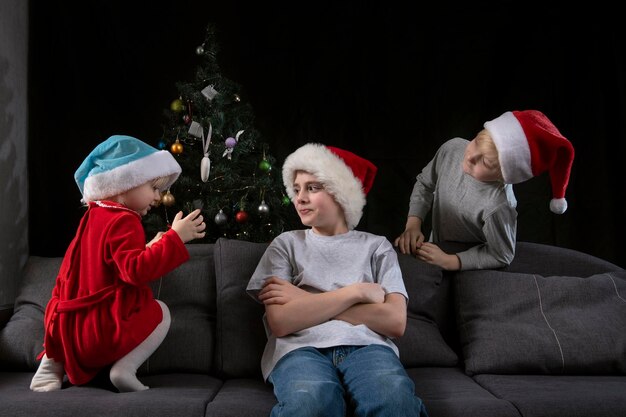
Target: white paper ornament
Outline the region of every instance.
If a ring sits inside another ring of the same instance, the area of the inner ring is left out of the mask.
[[[210,170],[211,166],[211,162],[208,156],[208,154],[205,154],[201,161],[201,179],[203,182],[207,182],[209,178]]]
[[[190,127],[188,131],[189,134],[197,138],[204,139],[203,127],[197,122],[196,121],[192,121]]]
[[[213,85],[208,85],[202,91],[201,89],[201,93],[205,96],[205,98],[210,101],[219,93],[214,89]]]
[[[201,174],[201,179],[203,182],[207,182],[209,178],[210,170],[211,166],[211,162],[209,158],[209,147],[211,139],[212,133],[212,126],[209,122],[209,129],[206,139],[202,136],[204,155],[201,161],[201,168],[200,166]]]

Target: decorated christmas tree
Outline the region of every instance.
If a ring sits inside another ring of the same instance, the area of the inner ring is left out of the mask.
[[[217,59],[219,46],[215,27],[209,23],[204,41],[195,51],[200,61],[194,80],[190,82],[178,82],[176,86],[179,94],[165,111],[165,120],[162,137],[156,146],[170,151],[182,167],[182,173],[177,181],[162,197],[160,205],[149,212],[143,221],[147,237],[151,238],[156,232],[165,230],[180,209],[186,214],[197,208],[201,208],[207,226],[205,239],[192,241],[198,243],[211,243],[221,237],[259,242],[266,242],[285,230],[290,230],[298,225],[297,218],[288,198],[285,193],[280,170],[281,164],[270,153],[270,149],[254,126],[254,117],[251,105],[242,98],[239,85],[221,74]]]

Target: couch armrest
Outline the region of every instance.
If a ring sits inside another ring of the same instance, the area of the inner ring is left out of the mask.
[[[6,304],[4,305],[0,305],[0,329],[3,329],[6,324],[9,320],[12,315],[13,311],[13,304]]]

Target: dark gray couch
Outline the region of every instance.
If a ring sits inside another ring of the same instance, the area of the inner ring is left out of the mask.
[[[473,271],[451,274],[402,254],[399,258],[410,297],[408,326],[405,335],[397,340],[402,359],[431,417],[471,417],[626,416],[626,272],[617,266],[579,252],[545,245],[519,242],[513,264],[499,271]],[[58,392],[34,393],[28,390],[43,339],[42,316],[62,259],[31,257],[21,279],[21,289],[11,316],[3,311],[0,335],[0,416],[111,416],[226,417],[267,416],[275,401],[271,388],[262,381],[259,364],[265,340],[261,319],[263,308],[245,293],[245,285],[267,245],[222,239],[213,245],[189,244],[192,260],[153,284],[155,295],[169,305],[173,322],[166,340],[139,372],[141,381],[152,388],[138,393],[116,393],[104,373],[86,386],[66,386]],[[450,252],[463,247],[449,243],[443,247]]]

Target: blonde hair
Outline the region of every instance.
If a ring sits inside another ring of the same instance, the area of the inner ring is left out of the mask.
[[[502,179],[502,174],[501,167],[499,159],[499,154],[496,145],[487,129],[482,129],[477,135],[475,139],[476,143],[477,150],[482,153],[484,159],[488,165],[488,166],[498,170]]]
[[[169,179],[168,175],[164,177],[158,177],[152,180],[151,183],[154,187],[160,189],[158,190],[163,190],[166,186],[168,183]]]

